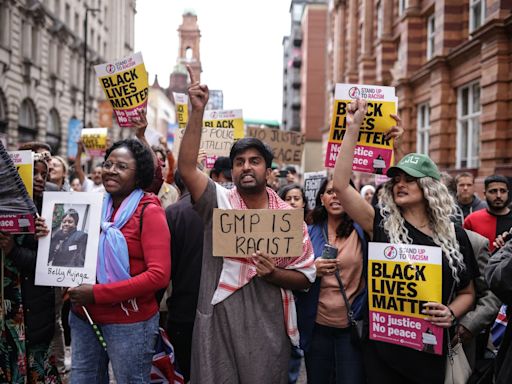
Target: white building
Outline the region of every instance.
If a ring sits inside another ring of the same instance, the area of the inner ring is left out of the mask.
[[[8,143],[9,149],[14,149],[21,143],[33,140],[45,141],[51,145],[55,154],[67,155],[67,130],[71,121],[82,120],[84,85],[84,38],[86,7],[98,10],[88,12],[87,38],[88,52],[88,90],[86,126],[90,127],[98,125],[97,101],[103,98],[94,73],[93,65],[127,55],[133,51],[134,33],[135,0],[0,0],[0,134]]]

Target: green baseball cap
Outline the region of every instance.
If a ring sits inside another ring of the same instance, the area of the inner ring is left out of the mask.
[[[396,175],[398,171],[402,171],[411,176],[416,178],[429,177],[440,181],[441,177],[440,173],[436,165],[427,155],[416,153],[412,153],[405,156],[394,166],[389,168],[387,172],[387,177],[392,177]]]

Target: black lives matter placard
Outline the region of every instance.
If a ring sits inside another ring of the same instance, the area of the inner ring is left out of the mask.
[[[213,215],[213,255],[224,257],[251,257],[256,251],[260,251],[272,257],[298,257],[302,255],[303,241],[303,210],[273,210],[269,209],[259,210],[233,210],[215,209]]]

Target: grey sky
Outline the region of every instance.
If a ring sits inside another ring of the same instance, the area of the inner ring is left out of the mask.
[[[137,4],[137,11],[135,29],[135,50],[142,52],[146,67],[150,75],[150,84],[154,79],[154,75],[158,74],[160,86],[168,87],[170,73],[175,64],[178,52],[178,37],[177,28],[181,24],[183,11],[187,9],[193,9],[198,16],[198,24],[202,35],[200,48],[203,71],[201,81],[213,89],[222,89],[224,93],[224,109],[243,108],[244,118],[281,120],[282,102],[282,38],[290,32],[289,0],[139,0]]]

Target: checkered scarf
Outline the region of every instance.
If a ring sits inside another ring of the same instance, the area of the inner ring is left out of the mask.
[[[257,275],[256,268],[252,258],[234,258],[224,257],[223,266],[218,285],[211,302],[214,305],[222,301],[251,281],[251,279]],[[313,249],[309,237],[306,224],[303,222],[303,249],[302,256],[294,258],[290,257],[280,257],[274,258],[275,266],[280,268],[294,270],[301,272],[307,277],[309,281],[314,282],[316,273],[313,254]],[[281,293],[283,305],[285,327],[293,345],[298,346],[299,342],[299,333],[298,331],[294,296],[291,290],[281,288]],[[217,185],[216,184],[218,208],[225,209],[248,209],[245,203],[236,189],[227,190]],[[276,210],[290,209],[289,205],[279,198],[275,191],[267,187],[268,200],[269,200],[268,208]]]

